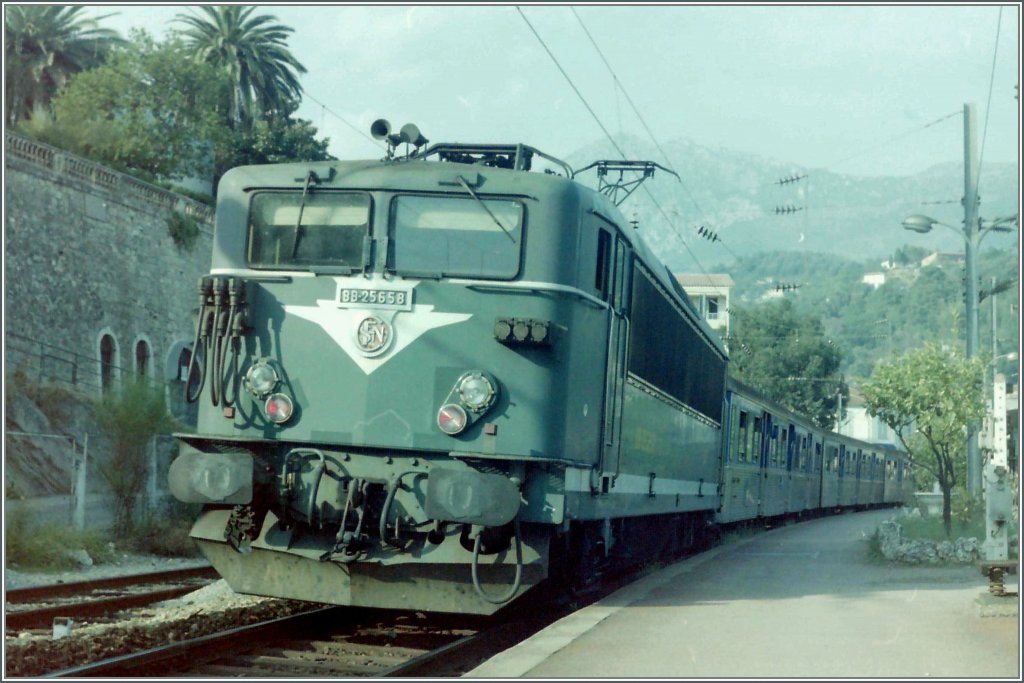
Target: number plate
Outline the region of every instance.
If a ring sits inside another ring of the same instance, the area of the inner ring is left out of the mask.
[[[412,292],[403,290],[352,288],[338,288],[338,307],[373,308],[412,311]]]

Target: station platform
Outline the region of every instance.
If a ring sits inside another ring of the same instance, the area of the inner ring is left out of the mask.
[[[879,523],[893,515],[891,509],[839,515],[793,524],[728,543],[658,571],[561,620],[463,675],[484,678],[817,678],[952,678],[1021,680],[1019,597],[995,598],[988,593],[988,581],[975,566],[949,567],[900,566],[869,558],[869,541]],[[1007,589],[1017,592],[1016,576],[1008,578]]]

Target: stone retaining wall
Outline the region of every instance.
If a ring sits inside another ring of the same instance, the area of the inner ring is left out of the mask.
[[[214,211],[205,205],[28,138],[7,131],[5,138],[5,257],[7,373],[21,367],[32,379],[53,379],[97,392],[101,383],[101,341],[105,335],[111,369],[107,374],[112,383],[144,366],[144,374],[159,382],[173,377],[182,347],[191,343],[194,332],[192,312],[197,306],[196,284],[200,276],[209,271]],[[190,251],[181,252],[169,235],[167,221],[173,212],[181,212],[198,219],[201,234]]]

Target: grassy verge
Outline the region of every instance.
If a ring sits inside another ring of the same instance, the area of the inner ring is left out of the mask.
[[[984,541],[985,535],[985,519],[983,515],[976,515],[966,520],[953,518],[951,529],[951,535],[947,538],[941,517],[911,517],[901,518],[899,521],[903,529],[903,538],[910,540],[927,540],[939,542],[950,540],[955,540],[962,537],[966,538],[974,537]]]
[[[26,511],[18,511],[8,520],[5,536],[5,561],[7,566],[18,570],[49,571],[57,572],[75,568],[79,564],[66,552],[84,549],[95,562],[107,562],[113,559],[114,553],[106,533],[98,530],[77,530],[67,525],[50,523],[41,524],[34,522]]]
[[[181,505],[181,509],[175,509],[169,515],[151,516],[134,527],[130,533],[126,543],[129,549],[135,552],[167,557],[198,557],[200,554],[196,545],[189,535],[189,531],[198,513]]]
[[[114,562],[120,551],[168,557],[200,557],[198,548],[189,536],[189,530],[196,515],[187,510],[176,510],[168,515],[155,516],[138,524],[124,538],[114,538],[109,530],[92,529],[78,530],[66,524],[40,523],[33,520],[27,511],[19,510],[8,520],[5,536],[5,561],[7,567],[21,571],[46,572],[59,572],[78,568],[78,563],[67,551],[85,550],[95,564]]]

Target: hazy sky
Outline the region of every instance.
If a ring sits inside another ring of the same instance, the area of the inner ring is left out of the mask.
[[[607,138],[531,29],[530,23],[611,135],[622,130],[649,141],[650,137],[604,62],[605,58],[652,133],[661,141],[681,138],[773,158],[804,167],[867,175],[915,173],[939,162],[963,162],[963,120],[960,114],[928,126],[972,102],[977,105],[979,146],[984,139],[983,161],[1013,162],[1019,159],[1019,106],[1014,87],[1020,82],[1020,4],[944,6],[686,5],[361,5],[260,5],[259,11],[294,29],[288,48],[309,71],[300,79],[306,95],[298,116],[312,121],[331,141],[330,152],[340,158],[375,158],[382,150],[367,136],[372,120],[387,117],[396,128],[413,121],[432,142],[522,142],[563,158],[585,144]],[[123,32],[142,26],[158,37],[174,26],[175,14],[195,11],[193,5],[93,6],[96,14],[116,12],[101,24]]]

